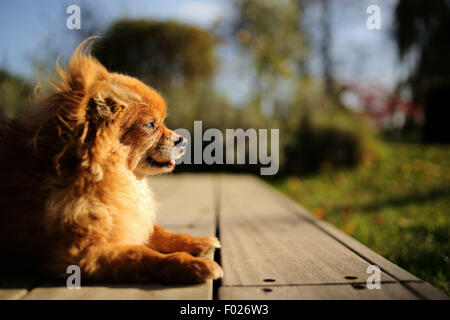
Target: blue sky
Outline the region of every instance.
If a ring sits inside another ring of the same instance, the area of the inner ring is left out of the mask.
[[[391,15],[396,0],[331,0],[333,15],[330,20],[332,31],[332,50],[336,75],[342,79],[368,83],[380,83],[392,88],[398,78],[404,76],[404,70],[398,67],[395,46],[389,38],[389,31],[392,21]],[[83,1],[69,0],[43,0],[39,1],[13,0],[15,1],[0,1],[0,64],[11,72],[30,79],[34,77],[33,57],[43,57],[51,50],[67,59],[77,43],[72,33],[77,31],[67,29],[65,24],[67,16],[65,9],[71,4],[79,4],[83,13]],[[207,27],[211,26],[219,19],[231,19],[233,15],[232,1],[224,0],[135,0],[131,1],[115,0],[101,0],[89,3],[90,7],[96,11],[100,24],[105,25],[119,17],[143,17],[158,19],[175,19]],[[218,79],[219,87],[235,87],[236,99],[243,96],[248,88],[248,77],[239,72],[243,62],[231,48],[223,48],[218,52],[222,61]],[[382,30],[368,30],[366,26],[367,13],[365,8],[374,3],[381,7]],[[309,30],[313,36],[315,28],[319,28],[316,17],[320,12],[319,3],[314,3],[304,15]],[[320,72],[320,61],[316,58],[318,54],[318,46],[313,41],[311,48],[311,69],[316,72]]]
[[[65,11],[70,4],[78,4],[81,8],[81,13],[83,18],[83,7],[85,3],[89,3],[89,7],[99,12],[98,16],[106,24],[120,17],[142,17],[160,19],[175,19],[208,27],[218,18],[229,14],[231,10],[231,3],[226,1],[204,0],[187,1],[171,0],[158,1],[140,0],[127,1],[119,0],[82,1],[70,0],[44,0],[40,1],[22,0],[0,1],[0,63],[11,71],[24,76],[29,76],[33,74],[31,57],[45,51],[45,45],[47,41],[53,41],[53,45],[60,46],[63,54],[71,52],[76,44],[72,40],[71,33],[78,32],[74,30],[67,30],[65,21],[68,16]]]

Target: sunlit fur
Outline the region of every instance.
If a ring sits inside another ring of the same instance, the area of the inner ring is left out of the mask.
[[[81,266],[82,279],[129,281],[197,282],[222,276],[222,269],[212,260],[192,256],[201,255],[220,245],[216,238],[196,238],[183,234],[172,234],[155,225],[155,202],[144,178],[149,175],[170,172],[174,166],[157,166],[148,161],[149,156],[157,162],[165,163],[170,160],[175,138],[179,137],[163,125],[167,106],[159,94],[135,78],[109,72],[95,59],[87,53],[88,39],[76,49],[66,70],[57,67],[61,80],[54,85],[55,93],[42,99],[34,106],[13,121],[3,130],[0,142],[0,205],[0,251],[2,267],[17,270],[36,270],[53,274],[64,274],[68,266],[73,264]],[[143,124],[151,121],[155,123],[154,130]]]

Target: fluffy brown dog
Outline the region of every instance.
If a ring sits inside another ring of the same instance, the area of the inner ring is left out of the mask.
[[[220,245],[216,238],[195,238],[185,234],[172,234],[154,224],[155,212],[154,201],[145,180],[146,176],[173,171],[174,160],[183,154],[186,140],[163,125],[167,106],[159,94],[136,79],[125,75],[109,72],[96,60],[87,53],[86,40],[75,51],[66,70],[59,69],[61,81],[55,85],[56,92],[14,120],[3,130],[0,142],[0,203],[2,207],[0,214],[0,253],[2,266],[17,269],[37,269],[53,274],[64,273],[69,265],[79,265],[84,279],[120,281],[161,281],[167,283],[187,283],[219,278],[223,274],[220,266],[212,260],[198,257]]]

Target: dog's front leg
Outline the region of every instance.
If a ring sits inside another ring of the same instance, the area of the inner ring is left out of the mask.
[[[223,272],[220,266],[215,262],[209,259],[193,257],[193,256],[183,252],[168,254],[163,254],[145,246],[133,246],[107,245],[109,246],[94,247],[88,248],[78,263],[84,275],[90,280],[129,282],[158,281],[165,283],[196,283],[204,281],[208,279],[216,279],[223,276]]]
[[[149,244],[150,247],[162,253],[185,252],[192,254],[190,255],[199,256],[205,255],[213,250],[220,247],[220,241],[215,237],[193,237],[187,234],[179,234],[171,233],[158,226],[154,226],[154,230],[150,239]]]

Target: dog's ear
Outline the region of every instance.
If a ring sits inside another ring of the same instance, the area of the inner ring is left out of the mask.
[[[57,70],[62,81],[54,85],[56,91],[52,103],[55,109],[55,113],[59,119],[67,127],[76,127],[82,125],[87,121],[98,124],[101,119],[109,119],[120,109],[128,105],[130,98],[134,100],[139,99],[136,95],[126,90],[122,89],[116,84],[111,83],[110,79],[110,75],[106,68],[96,59],[89,54],[91,41],[95,37],[91,37],[83,41],[76,49],[71,58],[67,69],[63,69],[57,63]]]
[[[87,104],[86,109],[86,120],[91,121],[96,121],[94,122],[100,121],[106,119],[111,119],[121,106],[120,101],[115,100],[114,97],[105,96],[100,93],[90,98]]]
[[[86,114],[87,120],[97,118],[100,120],[111,119],[121,111],[126,108],[132,103],[141,100],[136,94],[109,82],[102,82],[97,84],[95,94],[92,95],[87,104],[86,109]]]

